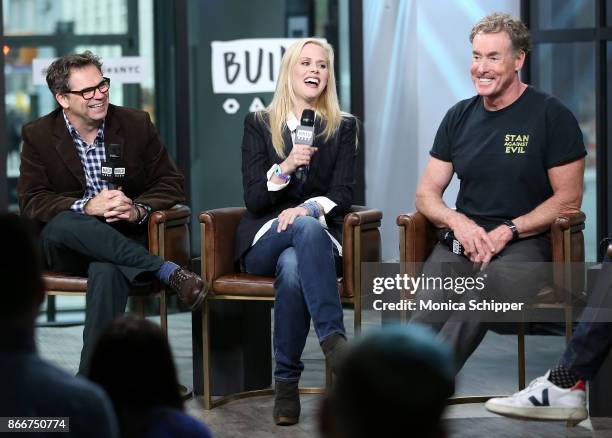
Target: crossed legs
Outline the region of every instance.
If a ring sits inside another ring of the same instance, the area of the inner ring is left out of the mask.
[[[141,280],[145,281],[153,279],[153,273],[157,271],[163,263],[162,259],[149,253],[143,245],[127,237],[112,227],[94,217],[82,215],[67,210],[53,218],[44,228],[41,235],[41,243],[46,265],[53,270],[75,275],[88,275],[88,284],[86,298],[86,315],[83,336],[83,347],[79,369],[79,373],[87,374],[91,352],[100,334],[113,319],[124,312],[131,285]]]

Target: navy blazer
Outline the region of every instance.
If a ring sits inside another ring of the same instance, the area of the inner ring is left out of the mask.
[[[286,188],[276,192],[268,190],[266,174],[275,162],[279,164],[285,159],[278,156],[272,144],[271,135],[266,125],[252,112],[245,117],[242,147],[242,168],[244,199],[247,210],[240,222],[235,241],[235,259],[239,260],[250,247],[255,235],[262,226],[271,219],[276,217],[284,210],[298,205],[310,198],[318,196],[325,196],[337,204],[325,217],[330,232],[338,241],[342,242],[342,220],[352,203],[355,180],[356,144],[356,120],[352,117],[344,117],[338,130],[327,142],[321,134],[324,128],[319,118],[315,122],[315,135],[314,146],[318,147],[318,151],[313,155],[306,180],[300,191],[298,179],[293,175],[289,184]],[[286,127],[282,134],[287,156],[293,147],[290,131]]]

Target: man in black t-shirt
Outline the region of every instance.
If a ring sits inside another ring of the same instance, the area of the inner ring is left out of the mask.
[[[528,302],[543,284],[542,263],[551,261],[550,240],[546,233],[557,216],[579,211],[582,199],[585,149],[577,121],[568,109],[556,99],[521,82],[518,73],[531,46],[529,32],[523,23],[507,14],[496,13],[483,18],[471,31],[472,53],[471,76],[478,95],[458,103],[449,110],[439,127],[431,152],[431,157],[417,190],[416,208],[438,227],[450,229],[465,251],[463,255],[453,253],[446,245],[438,244],[425,264],[424,273],[429,276],[445,276],[449,270],[442,265],[451,263],[460,265],[459,275],[485,276],[487,287],[504,286],[505,302]],[[433,313],[441,336],[455,348],[459,370],[486,334],[487,324],[476,316],[468,318],[456,311],[449,312],[442,317],[439,312],[420,310],[412,314],[412,322],[431,322]],[[460,180],[460,189],[454,210],[445,205],[441,197],[455,172]],[[417,293],[417,298],[445,301],[450,297],[442,291],[422,290]],[[520,271],[509,269],[512,263],[520,265]]]

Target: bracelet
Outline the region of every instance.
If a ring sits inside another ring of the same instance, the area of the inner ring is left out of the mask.
[[[274,166],[274,175],[281,179],[286,183],[290,180],[291,176],[283,173],[280,167],[280,165],[276,164]]]
[[[134,207],[136,210],[137,214],[135,222],[137,224],[139,224],[142,218],[142,215],[141,210],[138,205],[134,205]]]
[[[302,207],[306,209],[308,213],[308,215],[317,218],[321,216],[321,212],[317,203],[312,201],[304,203],[303,203],[298,206],[298,207]]]

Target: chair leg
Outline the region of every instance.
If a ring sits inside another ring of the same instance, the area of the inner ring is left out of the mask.
[[[139,317],[144,319],[146,315],[145,314],[145,299],[147,298],[140,296],[136,296],[135,299],[136,308],[136,312]]]
[[[167,339],[168,337],[167,308],[167,298],[166,291],[163,286],[160,291],[160,307],[159,311],[160,315],[160,325],[162,332]],[[179,388],[181,399],[185,401],[190,399],[193,395],[193,391],[185,385],[179,383]],[[142,301],[144,304],[144,299]],[[144,312],[143,315],[144,318]]]
[[[361,302],[360,298],[355,298],[354,309],[354,332],[353,336],[356,337],[360,334],[361,329],[362,317],[361,306]]]
[[[162,331],[167,338],[168,335],[167,311],[167,297],[165,288],[162,288],[160,292],[160,324]]]
[[[205,300],[202,306],[202,336],[203,344],[202,348],[203,380],[203,395],[204,409],[209,410],[213,408],[212,403],[211,385],[212,386],[210,358],[210,337],[209,326],[210,320],[209,305],[207,300]]]
[[[565,329],[566,344],[567,346],[570,342],[573,334],[573,316],[572,307],[570,306],[565,306]]]
[[[570,345],[569,344],[573,335],[573,314],[571,306],[566,306],[564,310],[565,312],[565,329],[566,345]],[[567,421],[565,426],[569,429],[575,427],[578,423],[574,421]]]
[[[47,322],[55,322],[56,320],[56,296],[54,295],[47,295],[46,298],[47,299],[46,306],[46,310]]]
[[[525,364],[526,366],[525,357],[525,324],[519,321],[518,326],[517,338],[518,337],[517,343],[518,347],[518,389],[521,390],[525,388]]]

